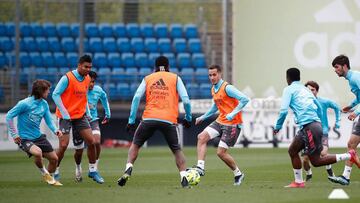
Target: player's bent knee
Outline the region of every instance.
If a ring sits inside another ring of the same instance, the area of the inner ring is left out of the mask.
[[[293,149],[289,148],[288,150],[288,154],[291,156],[295,156],[297,154]]]
[[[55,154],[54,156],[49,157],[48,161],[49,159],[49,163],[50,162],[54,164],[56,164],[58,162],[58,158]]]
[[[85,142],[88,147],[95,147],[95,140],[93,139],[86,139]]]
[[[33,156],[37,158],[42,158],[42,151],[36,151],[32,152]]]
[[[33,145],[29,150],[30,153],[34,156],[38,158],[40,157],[41,159],[42,155],[42,150],[35,145]]]
[[[60,145],[59,147],[59,151],[64,152],[66,151],[67,147],[67,145]]]
[[[59,159],[58,158],[57,156],[54,156],[53,160],[56,164],[57,163]]]
[[[352,142],[349,141],[347,144],[348,150],[352,149],[356,149],[357,147],[357,145]]]
[[[209,135],[204,131],[198,135],[198,141],[203,142],[201,143],[206,143],[209,139]]]
[[[221,148],[218,148],[217,152],[217,156],[220,157],[221,157],[225,156],[226,152],[226,150]]]
[[[60,142],[59,145],[59,149],[63,151],[65,151],[66,150],[68,146],[68,142]]]
[[[316,160],[317,161],[312,161],[311,164],[315,167],[319,167],[323,165],[318,161]]]
[[[324,165],[321,160],[320,154],[314,154],[310,157],[309,157],[311,164],[315,167],[323,166]]]
[[[220,151],[217,151],[217,156],[221,158],[222,156],[223,158],[224,153]]]
[[[95,147],[95,141],[93,138],[92,140],[89,140],[85,143],[89,146],[91,146]]]
[[[92,135],[90,136],[85,136],[83,137],[87,145],[94,145],[95,143],[95,139]]]

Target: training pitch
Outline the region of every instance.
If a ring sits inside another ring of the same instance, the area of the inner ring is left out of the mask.
[[[230,153],[234,156],[240,168],[245,174],[245,180],[241,186],[233,186],[233,174],[216,155],[216,149],[209,145],[206,161],[206,175],[201,178],[200,184],[190,189],[183,189],[180,185],[180,178],[172,155],[168,147],[152,147],[142,149],[134,166],[133,175],[124,187],[119,187],[116,182],[118,178],[123,172],[127,155],[127,149],[103,149],[99,166],[100,173],[105,178],[105,183],[100,185],[87,177],[88,168],[87,157],[83,156],[83,183],[74,182],[75,166],[73,159],[73,149],[68,149],[61,166],[61,182],[65,185],[61,187],[50,186],[41,181],[41,177],[32,160],[28,159],[22,151],[0,152],[0,202],[62,202],[112,202],[133,203],[186,202],[215,202],[312,202],[328,202],[328,196],[334,188],[342,188],[351,198],[346,202],[360,202],[360,169],[353,167],[350,186],[343,186],[332,183],[327,180],[325,168],[313,168],[313,179],[306,184],[306,188],[300,189],[283,188],[293,180],[293,172],[286,149],[231,149]],[[187,159],[187,166],[190,167],[196,163],[196,147],[183,148]],[[341,175],[345,164],[341,162],[332,166],[336,175]],[[345,148],[341,149],[330,149],[330,153],[345,152]]]

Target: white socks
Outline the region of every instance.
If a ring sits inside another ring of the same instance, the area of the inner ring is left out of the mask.
[[[182,181],[182,178],[186,176],[186,171],[180,171],[180,176]]]
[[[82,169],[81,164],[77,165],[76,163],[76,174],[83,172],[82,171]]]
[[[235,170],[233,170],[234,176],[238,176],[242,175],[242,173],[238,167],[237,166]]]
[[[44,167],[40,168],[39,169],[42,175],[48,174],[49,173],[45,167],[43,166]]]
[[[350,175],[351,173],[352,167],[345,165],[343,173],[343,175],[346,179],[350,179]]]
[[[128,168],[133,167],[133,164],[131,163],[127,163],[126,165],[125,172]]]
[[[306,175],[312,175],[312,171],[311,168],[307,171],[305,170]]]
[[[59,165],[56,169],[54,174],[59,174]]]
[[[326,169],[328,170],[332,168],[332,166],[330,165],[326,165]]]
[[[294,173],[295,181],[297,183],[303,183],[302,170],[303,169],[293,169]]]
[[[350,160],[351,156],[349,153],[345,153],[341,154],[336,154],[336,162],[337,162],[345,160]]]
[[[98,166],[99,160],[98,158],[95,163],[96,165],[96,170],[98,170]]]
[[[97,161],[93,164],[89,163],[89,172],[99,171],[98,170],[98,164],[99,160],[95,160]],[[76,163],[76,173],[81,173],[82,171],[81,162],[78,166]]]
[[[205,161],[203,160],[198,160],[197,162],[197,166],[204,170],[205,168]],[[236,165],[236,169],[234,171],[233,169],[234,176],[240,176],[242,173],[238,167]]]
[[[198,160],[197,162],[197,166],[204,170],[205,168],[205,161],[203,160]]]
[[[96,172],[96,164],[95,163],[93,164],[89,163],[89,172]]]

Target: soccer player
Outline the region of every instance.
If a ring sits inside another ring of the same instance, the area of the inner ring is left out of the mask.
[[[322,149],[322,145],[321,141],[323,132],[320,120],[322,116],[322,110],[321,105],[312,93],[305,86],[300,83],[300,70],[296,68],[289,68],[286,72],[288,87],[284,88],[279,116],[273,131],[274,137],[280,131],[287,115],[289,106],[293,110],[296,124],[298,125],[300,129],[297,133],[289,147],[288,152],[292,163],[295,181],[284,187],[295,188],[302,188],[306,186],[303,180],[301,168],[302,168],[301,160],[299,154],[302,149],[308,157],[312,165],[316,167],[332,164],[339,161],[348,160],[360,166],[359,158],[355,150],[349,150],[347,153],[334,155],[328,154],[324,156],[320,156]]]
[[[89,161],[89,171],[88,176],[101,185],[104,181],[98,172],[96,166],[96,151],[95,142],[89,122],[91,118],[90,112],[87,101],[87,94],[91,79],[88,75],[92,66],[92,58],[88,55],[84,55],[79,58],[77,69],[67,72],[66,75],[62,76],[55,89],[52,96],[57,107],[56,114],[59,119],[59,127],[64,135],[59,138],[59,149],[56,151],[58,156],[58,166],[55,172],[55,179],[60,179],[59,169],[60,163],[63,157],[69,143],[69,135],[71,128],[79,133],[79,134],[85,141],[87,145],[87,153]]]
[[[323,132],[322,141],[323,148],[320,155],[323,156],[327,155],[329,147],[328,140],[329,125],[328,123],[327,110],[330,108],[334,110],[336,119],[335,120],[335,129],[339,129],[340,127],[340,109],[338,105],[333,101],[332,100],[320,97],[317,96],[319,89],[319,84],[314,81],[308,81],[305,85],[313,94],[319,102],[322,108],[322,118],[320,118],[321,122],[323,125]],[[309,162],[309,157],[305,155],[304,154],[303,161],[303,165],[306,175],[306,181],[309,181],[312,177],[312,173],[311,168]],[[328,176],[334,176],[334,174],[331,165],[326,165],[326,169],[328,174]]]
[[[33,82],[31,96],[20,101],[10,110],[8,112],[6,116],[6,121],[8,129],[9,135],[13,138],[15,143],[19,145],[21,149],[27,153],[29,157],[34,156],[34,163],[39,169],[43,177],[43,180],[49,184],[59,186],[63,185],[59,182],[54,180],[52,175],[56,168],[58,158],[50,143],[46,138],[46,135],[40,132],[40,124],[42,119],[44,118],[47,125],[53,133],[60,137],[62,136],[62,132],[56,128],[54,122],[51,117],[51,115],[47,101],[45,100],[48,96],[51,83],[45,80],[37,80]],[[43,164],[43,158],[44,156],[49,162],[47,170]],[[14,125],[13,118],[17,117],[17,130]]]
[[[89,75],[91,79],[90,81],[89,90],[87,94],[89,107],[92,119],[90,122],[90,124],[95,141],[96,153],[96,168],[98,168],[99,159],[101,150],[101,134],[99,125],[99,121],[97,109],[97,105],[100,100],[103,107],[105,111],[105,116],[101,123],[103,125],[108,123],[110,119],[111,114],[108,100],[107,95],[100,86],[94,84],[97,78],[97,74],[93,71],[89,71]],[[84,140],[78,135],[77,131],[73,131],[73,140],[75,148],[74,158],[76,163],[75,178],[76,182],[82,182],[82,172],[81,163],[84,146]]]
[[[360,72],[358,71],[350,70],[350,65],[349,58],[344,55],[340,55],[335,57],[332,63],[335,72],[339,77],[343,77],[348,80],[351,91],[355,94],[356,98],[351,102],[349,106],[344,107],[342,110],[343,113],[350,113],[348,117],[349,121],[354,121],[356,117],[360,114],[360,107],[356,107],[360,102]],[[350,176],[352,168],[353,163],[350,161],[346,161],[344,169],[342,176],[336,177],[328,177],[330,181],[344,185],[350,185]],[[348,150],[352,150],[356,151],[357,147],[360,142],[360,121],[358,120],[353,127],[352,134],[349,139],[347,144]]]
[[[208,141],[218,136],[221,136],[217,151],[218,157],[233,171],[234,177],[234,185],[240,185],[243,180],[245,175],[240,170],[233,157],[228,152],[229,147],[234,146],[240,133],[242,126],[242,115],[241,110],[249,101],[248,97],[238,90],[232,85],[228,84],[226,81],[222,80],[222,68],[218,65],[212,65],[208,68],[209,78],[212,84],[211,92],[213,99],[211,108],[203,115],[197,118],[195,124],[198,125],[206,119],[210,117],[218,111],[219,111],[219,115],[215,121],[214,121],[208,126],[198,135],[197,148],[197,156],[198,158],[197,165],[193,167],[198,171],[201,176],[205,176],[205,160],[207,145]]]
[[[185,157],[181,149],[178,138],[177,120],[178,116],[178,101],[180,96],[184,106],[185,112],[185,118],[182,122],[186,128],[190,127],[192,119],[190,101],[187,92],[181,79],[179,76],[173,73],[169,72],[169,62],[167,58],[163,56],[159,56],[155,61],[155,72],[145,77],[139,86],[133,98],[130,114],[127,126],[127,131],[132,131],[135,127],[136,112],[138,108],[141,97],[145,94],[146,98],[145,109],[142,116],[142,120],[136,130],[134,135],[133,140],[128,152],[128,157],[125,169],[125,173],[118,179],[118,186],[124,186],[132,173],[134,163],[137,158],[140,149],[146,140],[150,138],[157,129],[164,135],[169,147],[174,155],[177,167],[180,173],[182,187],[187,188],[189,184],[186,178],[186,165]]]

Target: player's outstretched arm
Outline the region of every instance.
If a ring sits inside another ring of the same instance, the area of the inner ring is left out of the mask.
[[[198,125],[199,124],[203,121],[207,119],[213,115],[218,111],[218,109],[214,101],[215,100],[212,100],[212,104],[210,108],[206,113],[201,116],[197,118],[196,117],[195,125]]]

